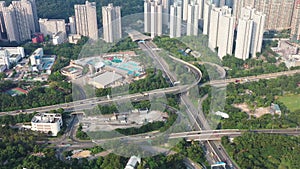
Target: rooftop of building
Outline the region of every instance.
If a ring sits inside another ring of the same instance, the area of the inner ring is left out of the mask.
[[[118,80],[122,79],[122,76],[114,72],[110,72],[108,71],[104,73],[97,76],[92,79],[92,81],[96,82],[103,85],[104,86],[108,85]]]
[[[64,67],[62,70],[62,71],[67,72],[71,74],[73,74],[77,73],[82,72],[82,68],[78,66],[70,65],[71,66]]]
[[[126,167],[130,167],[128,166],[132,167],[134,167],[138,164],[136,163],[139,163],[141,162],[141,158],[136,156],[131,156],[129,160],[126,165]]]
[[[63,36],[65,36],[65,33],[61,31],[58,32],[54,34],[53,33],[53,38]]]
[[[62,118],[61,114],[49,113],[40,113],[36,114],[32,119],[31,122],[36,123],[55,123]]]
[[[20,55],[18,54],[14,54],[10,55],[10,58],[16,58]]]
[[[43,48],[39,48],[35,50],[32,55],[36,55],[40,53],[41,52],[43,52]]]
[[[43,18],[39,18],[39,23],[41,21],[45,21],[43,22],[48,21],[61,21],[65,22],[65,20],[63,19],[53,19]]]
[[[10,50],[16,51],[17,48],[18,50],[17,51],[21,50],[19,49],[24,50],[24,48],[22,47],[0,47],[0,50],[5,50],[12,51]]]

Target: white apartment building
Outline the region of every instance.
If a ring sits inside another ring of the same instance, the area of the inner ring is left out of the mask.
[[[87,2],[83,5],[74,5],[75,13],[76,26],[76,30],[77,34],[81,35],[86,36],[94,40],[97,40],[98,38],[97,16],[96,11],[96,4],[95,2],[91,2],[85,1]]]
[[[192,35],[197,36],[198,34],[198,25],[199,11],[199,7],[196,3],[192,2],[190,2],[192,3],[188,5],[188,9],[187,26],[187,35],[190,36]]]
[[[47,133],[51,132],[52,136],[57,136],[57,133],[60,131],[63,124],[63,122],[61,114],[49,113],[38,113],[32,118],[31,123],[31,130],[40,132]]]
[[[265,21],[265,17],[266,15],[261,12],[259,12],[256,10],[250,7],[245,7],[241,9],[241,17],[245,18],[243,19],[248,19],[252,21],[253,23],[253,25],[250,33],[251,35],[250,40],[250,44],[247,43],[243,43],[248,45],[250,46],[244,46],[245,49],[246,47],[245,51],[248,51],[248,47],[249,48],[249,52],[248,56],[250,54],[253,56],[251,57],[256,57],[256,53],[259,52],[261,52],[262,46],[263,37]],[[243,36],[238,30],[238,35],[240,34],[240,37],[244,37]],[[239,48],[241,44],[237,44],[237,48]],[[248,38],[245,38],[246,41],[248,41]],[[243,32],[245,31],[241,30],[239,30]]]
[[[217,52],[220,59],[222,59],[225,55],[230,54],[232,54],[234,38],[235,21],[235,17],[233,16],[232,15],[232,9],[227,6],[219,7],[215,7],[215,5],[212,5],[212,8],[210,13],[209,34],[208,42],[208,46],[213,52],[217,48],[218,48]]]
[[[218,34],[218,39],[217,43],[218,49],[218,55],[220,59],[221,59],[228,54],[231,55],[232,55],[233,51],[234,33],[235,25],[235,17],[234,17],[230,14],[220,15]]]
[[[35,33],[37,31],[36,26],[36,22],[34,14],[34,10],[32,2],[34,2],[34,0],[22,0],[18,1],[12,1],[12,5],[15,9],[16,11],[16,15],[20,15],[24,20],[19,20],[18,23],[22,25],[24,22],[25,21],[29,26],[31,33]],[[35,3],[34,4],[35,6]]]
[[[162,4],[161,4],[157,1],[153,2],[151,2],[151,15],[150,13],[151,19],[151,26],[150,24],[151,30],[151,38],[154,38],[156,36],[161,36],[162,34]]]
[[[203,19],[204,5],[205,0],[198,0],[196,1],[199,7],[199,13],[198,11],[199,16],[198,19]]]
[[[246,17],[247,18],[240,18],[238,22],[239,22],[237,30],[236,48],[235,51],[235,57],[241,59],[245,60],[249,58],[250,52],[251,39],[252,35],[253,25],[253,20],[250,19]]]
[[[66,27],[65,20],[63,19],[44,19],[40,18],[39,21],[40,28],[40,32],[44,34],[44,36],[45,36],[49,35],[50,37],[59,32],[61,32],[65,34],[66,37]]]
[[[216,6],[212,5],[210,1],[206,0],[204,3],[203,19],[203,33],[204,35],[208,35],[209,33],[210,22],[211,10],[211,9]]]
[[[39,26],[37,22],[37,14],[35,0],[21,0],[17,1],[12,1],[10,5],[7,7],[5,7],[5,3],[1,2],[0,3],[0,32],[1,30],[0,36],[5,33],[7,34],[7,39],[11,42],[13,41],[20,42],[31,39],[31,34],[39,31]]]
[[[16,19],[15,10],[11,4],[9,7],[5,7],[2,9],[3,17],[5,28],[7,34],[7,38],[10,42],[14,41],[18,42],[21,41],[18,30],[17,23]],[[30,31],[28,28],[27,31]]]
[[[266,15],[261,12],[256,11],[255,9],[247,8],[243,8],[242,11],[243,14],[245,12],[249,14],[250,12],[250,17],[253,21],[253,26],[251,42],[250,53],[253,56],[251,57],[256,57],[256,53],[258,52],[260,53],[262,49],[262,45],[263,39],[264,30]]]
[[[4,39],[5,37],[5,32],[6,32],[4,20],[3,15],[3,9],[5,6],[5,1],[0,1],[0,39]]]
[[[180,6],[176,3],[173,4],[175,5],[171,5],[170,10],[170,37],[172,38],[177,37],[181,37],[181,30],[182,14],[182,10],[181,6]]]
[[[211,10],[210,21],[209,32],[208,37],[209,35],[208,42],[208,47],[213,51],[215,51],[215,49],[217,46],[218,35],[219,23],[219,18],[221,14],[221,8],[213,7]]]
[[[28,18],[25,8],[22,7],[20,3],[16,3],[16,2],[17,1],[12,1],[15,2],[14,5],[12,4],[8,7],[4,7],[3,10],[3,15],[6,28],[8,36],[8,40],[12,42],[13,41],[20,42],[31,39],[31,32],[29,23],[27,18]]]
[[[116,42],[120,39],[122,38],[121,16],[121,9],[119,6],[115,6],[115,8],[111,2],[108,6],[106,6],[102,7],[102,13],[103,31],[103,37],[106,42]]]
[[[163,23],[167,24],[169,21],[169,15],[170,11],[169,13],[170,0],[161,0],[161,1],[163,8]]]
[[[238,19],[242,17],[241,12],[242,8],[245,7],[249,7],[247,6],[254,8],[258,11],[263,13],[266,14],[265,19],[265,23],[264,28],[267,30],[280,30],[287,29],[291,27],[291,23],[294,10],[293,9],[295,5],[296,0],[235,0],[234,3],[234,14],[237,18]]]
[[[182,0],[183,4],[183,21],[187,21],[188,15],[188,6],[190,2],[190,0]]]

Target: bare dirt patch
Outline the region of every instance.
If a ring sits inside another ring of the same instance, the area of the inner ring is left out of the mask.
[[[247,104],[245,103],[241,103],[243,104],[233,104],[234,107],[238,108],[244,112],[246,112],[250,117],[250,115],[255,117],[258,118],[266,114],[270,114],[270,108],[268,107],[261,107],[254,109],[256,110],[251,110]]]
[[[86,158],[91,156],[91,152],[89,150],[86,150],[79,152],[72,155],[72,158]]]

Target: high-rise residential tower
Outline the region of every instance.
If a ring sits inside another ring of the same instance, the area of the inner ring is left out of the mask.
[[[295,0],[254,0],[237,0],[235,1],[234,2],[234,13],[238,20],[241,16],[241,9],[248,6],[256,9],[257,11],[262,12],[267,15],[266,16],[265,29],[268,30],[278,30],[289,29],[291,26],[291,22],[294,9],[294,6]]]
[[[5,2],[4,4],[2,0],[0,3],[0,26],[1,36],[6,35],[5,39],[6,38],[10,41],[14,41],[19,42],[31,39],[31,34],[35,33],[35,32],[39,31],[39,27],[37,19],[37,13],[36,9],[35,0],[21,0],[19,1],[12,1],[12,3],[8,6],[10,7],[5,7]]]
[[[15,10],[11,4],[9,7],[4,7],[3,10],[3,14],[5,26],[7,34],[7,38],[10,42],[14,41],[18,42],[23,41],[20,38],[20,34],[18,30],[17,20],[16,17]],[[26,30],[27,30],[28,34],[30,35],[29,25]]]
[[[176,37],[180,37],[181,35],[181,30],[182,14],[182,10],[181,6],[180,6],[176,3],[173,4],[175,5],[171,5],[170,10],[170,37],[172,38]]]
[[[188,9],[187,26],[187,34],[188,36],[192,35],[197,36],[198,34],[198,24],[199,12],[199,8],[198,4],[197,4],[193,2],[190,2],[192,3],[188,5]]]
[[[291,28],[291,40],[294,42],[299,42],[300,40],[300,0],[296,0],[295,2],[293,15],[292,19]]]
[[[214,6],[215,7],[209,0],[206,0],[206,2],[204,4],[203,20],[203,33],[204,35],[208,35],[209,34],[210,18],[211,14],[211,10]]]
[[[263,12],[259,12],[255,9],[250,7],[243,7],[241,10],[241,16],[245,18],[249,18],[249,19],[253,20],[253,25],[252,32],[250,50],[250,54],[253,56],[251,57],[256,57],[256,53],[261,52],[262,46],[263,37],[265,20],[265,14],[261,13]]]
[[[0,1],[0,39],[4,39],[6,38],[5,35],[6,32],[4,19],[3,16],[3,9],[5,6],[5,1]]]
[[[234,33],[234,25],[235,19],[232,15],[232,9],[226,6],[224,6],[220,8],[214,7],[212,8],[211,13],[210,19],[209,36],[208,45],[210,49],[214,51],[217,47],[218,49],[218,55],[221,59],[227,54],[232,54],[233,43]]]
[[[199,15],[199,18],[197,19],[203,19],[204,7],[204,1],[206,0],[198,0],[196,1],[199,7],[199,13],[198,11]]]
[[[103,36],[105,41],[108,42],[115,42],[122,38],[121,21],[121,8],[118,6],[113,6],[113,4],[111,3],[106,6],[102,7],[102,12],[103,30]]]
[[[167,24],[169,21],[169,12],[170,14],[169,8],[170,4],[170,0],[161,0],[161,1],[163,8],[163,23]]]
[[[183,11],[183,20],[186,21],[187,21],[188,15],[188,6],[190,2],[190,0],[182,0],[183,4],[182,3]]]
[[[231,8],[227,8],[229,9],[224,9],[219,17],[218,37],[217,43],[218,51],[218,55],[221,60],[225,55],[229,54],[231,55],[233,51],[234,34],[235,24],[235,18],[231,13]]]
[[[220,14],[222,10],[222,9],[217,7],[213,7],[211,10],[209,31],[208,37],[208,46],[213,52],[217,46],[218,33],[219,25],[219,20]]]
[[[39,28],[38,17],[37,12],[36,1],[34,0],[28,0],[31,4],[33,14],[32,14],[34,19],[35,31],[35,32],[39,32],[40,31]]]
[[[151,33],[151,37],[153,38],[156,36],[161,36],[162,34],[163,15],[163,6],[160,0],[145,0],[144,5],[144,31],[150,33]]]
[[[162,34],[162,5],[156,2],[154,3],[152,3],[151,8],[151,37],[154,38],[156,36],[161,36]]]
[[[97,41],[98,37],[97,19],[96,8],[96,4],[95,2],[91,2],[85,1],[87,2],[83,5],[74,5],[75,12],[76,28],[77,34],[78,34],[89,37],[90,38]]]
[[[249,19],[249,17],[244,17],[240,18],[238,22],[239,22],[237,29],[236,50],[235,48],[235,57],[241,59],[245,60],[249,58],[250,56],[250,49],[251,41],[253,26],[253,20]]]
[[[26,21],[29,26],[30,30],[31,33],[35,33],[37,30],[38,26],[36,26],[36,23],[35,16],[34,16],[36,12],[34,12],[33,7],[31,1],[27,0],[22,0],[20,1],[12,1],[12,5],[14,8],[16,13],[18,25],[19,24],[23,25],[24,21],[25,23]],[[18,19],[19,18],[21,19]]]
[[[31,39],[31,33],[33,33],[33,30],[31,29],[35,29],[33,23],[33,17],[29,18],[27,14],[28,13],[27,8],[23,8],[22,5],[23,4],[19,2],[21,1],[13,1],[10,7],[9,11],[11,11],[15,17],[16,25],[13,26],[16,27],[18,31],[19,41],[17,42],[20,42]],[[10,19],[6,18],[4,19],[8,20]],[[8,30],[7,26],[6,29],[7,30]]]
[[[145,0],[144,3],[144,32],[148,33],[151,32],[151,1],[149,0]]]
[[[158,2],[156,1],[151,3],[151,37],[154,38],[156,36],[161,36],[162,34],[162,5]]]

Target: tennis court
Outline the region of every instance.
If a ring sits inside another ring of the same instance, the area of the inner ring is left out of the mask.
[[[27,94],[28,92],[27,91],[20,88],[12,88],[14,89],[7,90],[6,93],[12,96],[22,95],[23,94]]]

